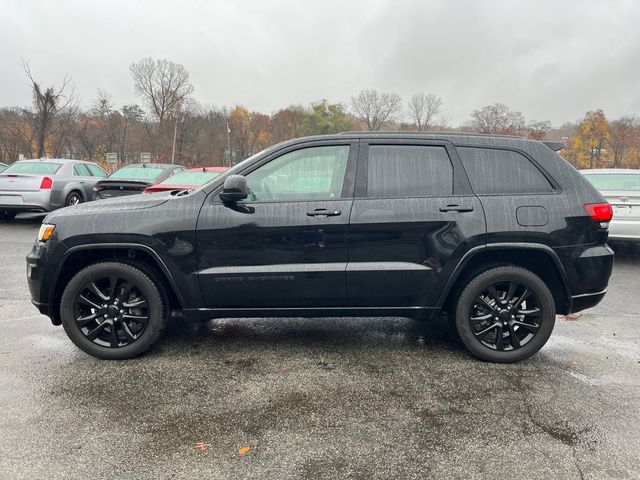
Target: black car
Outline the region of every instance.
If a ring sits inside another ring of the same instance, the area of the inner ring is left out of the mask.
[[[185,167],[179,165],[169,164],[145,163],[126,165],[110,174],[107,178],[98,182],[94,187],[94,199],[96,200],[142,193],[147,188],[166,179],[175,174],[184,171]]]
[[[446,310],[466,348],[481,359],[507,363],[529,357],[543,346],[553,330],[556,313],[567,314],[596,305],[605,295],[614,255],[606,243],[612,208],[589,182],[545,143],[518,138],[467,134],[401,134],[351,133],[298,139],[273,146],[238,165],[196,190],[123,198],[71,207],[48,215],[27,261],[28,280],[34,304],[57,325],[62,324],[72,341],[87,353],[105,359],[125,359],[146,351],[162,333],[173,308],[194,319],[258,316],[406,316],[426,321]]]

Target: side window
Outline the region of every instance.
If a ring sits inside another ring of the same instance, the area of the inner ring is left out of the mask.
[[[401,146],[369,146],[367,177],[367,197],[406,197],[438,195],[450,195],[453,191],[453,169],[448,155],[445,148],[440,146]]]
[[[547,193],[553,191],[553,187],[539,169],[527,158],[518,152],[505,150],[467,147],[458,147],[457,149],[474,191],[477,194],[514,194]]]
[[[76,176],[90,176],[90,174],[87,168],[84,164],[75,164],[73,167],[73,175]]]
[[[313,200],[336,199],[341,198],[349,151],[349,146],[324,146],[302,149],[287,153],[273,160],[247,175],[247,183],[249,190],[248,202]]]
[[[106,177],[107,173],[101,169],[101,168],[96,165],[92,164],[85,164],[86,166],[90,171],[93,176],[98,177]]]
[[[176,174],[183,171],[185,169],[178,167],[173,170],[172,174]]]

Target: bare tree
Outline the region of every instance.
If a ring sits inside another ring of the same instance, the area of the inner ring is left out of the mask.
[[[37,157],[43,157],[46,152],[46,142],[57,130],[56,120],[59,114],[66,109],[77,109],[75,102],[74,90],[70,83],[70,78],[65,76],[60,87],[51,86],[47,88],[43,88],[40,82],[36,81],[27,62],[23,60],[22,65],[33,93],[33,111],[29,112],[31,115],[35,132],[36,150]]]
[[[611,148],[613,153],[613,168],[621,166],[626,153],[633,147],[633,143],[637,140],[637,135],[640,130],[640,118],[632,116],[633,117],[626,116],[609,123],[609,136],[606,141]]]
[[[409,116],[417,126],[418,131],[425,131],[433,126],[435,118],[441,111],[443,102],[441,98],[433,94],[420,93],[418,94],[414,94],[408,104],[408,112]]]
[[[163,131],[165,118],[179,107],[194,89],[189,80],[189,74],[182,65],[164,59],[156,60],[145,58],[136,63],[132,63],[129,68],[135,84],[135,88],[138,95],[142,96],[159,122],[160,130]]]
[[[468,125],[472,129],[482,133],[514,134],[521,133],[525,128],[525,119],[521,112],[513,111],[506,105],[499,103],[486,106],[479,110],[474,110],[471,114],[472,119]]]
[[[381,93],[373,89],[367,89],[362,91],[356,96],[351,98],[351,105],[357,117],[365,123],[369,131],[376,131],[381,129],[385,122],[389,121],[393,121],[402,110],[400,96],[395,93]]]

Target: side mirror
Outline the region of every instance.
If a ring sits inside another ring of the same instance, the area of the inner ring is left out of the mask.
[[[222,191],[220,195],[221,200],[225,202],[236,202],[244,199],[248,197],[246,177],[240,175],[230,175],[225,180]]]

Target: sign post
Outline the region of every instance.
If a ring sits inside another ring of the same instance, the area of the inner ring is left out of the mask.
[[[151,161],[151,156],[150,152],[141,152],[140,155],[140,162],[143,163],[150,163]]]

